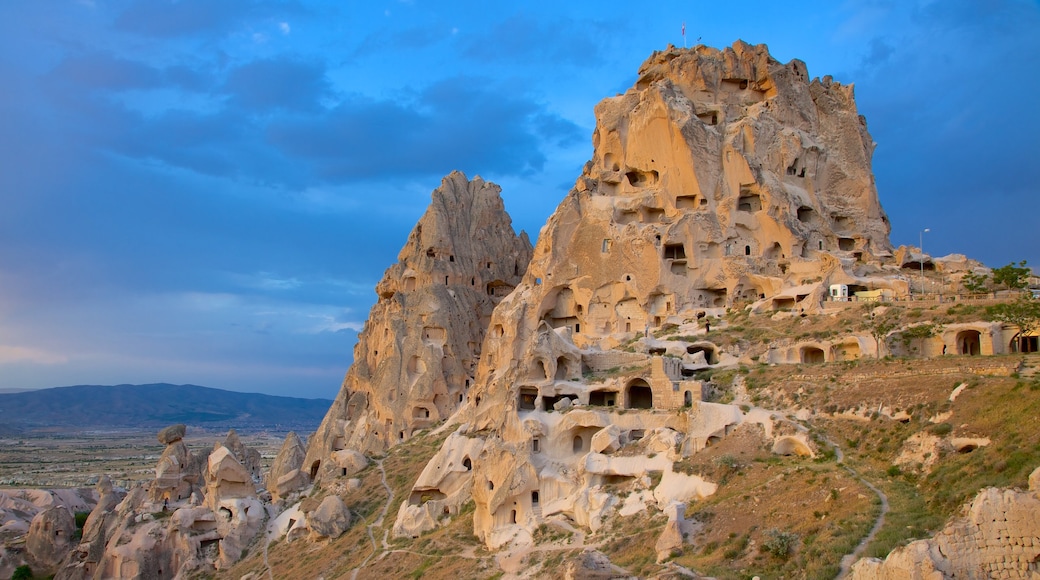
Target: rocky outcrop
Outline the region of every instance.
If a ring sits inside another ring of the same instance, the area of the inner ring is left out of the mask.
[[[293,492],[301,490],[309,484],[309,476],[301,471],[306,454],[306,448],[295,432],[289,432],[286,437],[281,448],[273,461],[265,480],[265,487],[272,494],[272,498],[276,501],[283,499]]]
[[[457,417],[464,424],[431,462],[442,481],[436,485],[422,477],[399,514],[394,534],[412,535],[431,526],[430,503],[449,514],[466,498],[455,491],[471,487],[475,503],[474,532],[489,546],[525,541],[546,515],[560,513],[595,531],[609,513],[632,514],[651,505],[657,509],[713,493],[715,484],[673,469],[674,462],[711,444],[748,419],[735,406],[701,403],[704,385],[690,377],[696,370],[738,361],[709,339],[709,324],[727,308],[813,312],[821,309],[830,284],[884,288],[898,283],[883,275],[884,260],[892,261],[888,221],[878,201],[870,166],[873,143],[855,106],[852,89],[826,78],[810,80],[803,62],[779,63],[764,47],[737,42],[730,48],[669,49],[654,54],[642,65],[635,88],[597,105],[593,158],[543,229],[524,278],[492,315],[468,404]],[[813,455],[803,433],[772,432],[772,417],[761,419],[776,453]],[[454,445],[480,448],[471,469],[460,470]],[[662,553],[677,544],[672,536],[663,540]]]
[[[108,475],[102,475],[95,487],[99,497],[98,502],[85,521],[81,541],[62,563],[60,573],[55,577],[62,578],[82,578],[89,577],[88,571],[102,560],[109,535],[112,531],[118,519],[115,509],[126,495],[115,490]]]
[[[263,483],[262,464],[262,459],[260,453],[256,449],[250,448],[243,444],[236,431],[232,428],[228,433],[222,445],[231,451],[247,471],[254,482],[258,484]]]
[[[234,564],[259,531],[265,518],[265,509],[257,497],[254,476],[230,448],[218,443],[211,454],[192,454],[183,441],[185,426],[180,425],[162,430],[158,438],[167,445],[158,463],[156,480],[134,487],[123,497],[113,489],[109,478],[102,478],[96,487],[101,498],[85,523],[82,540],[63,562],[56,576],[61,579],[182,577],[200,571],[208,572]],[[233,430],[225,440],[259,465],[259,454],[243,445]]]
[[[188,498],[196,488],[200,481],[201,471],[199,458],[192,455],[183,441],[186,430],[185,424],[166,427],[157,434],[158,440],[166,446],[155,468],[156,477],[149,487],[149,497],[154,502],[175,501]]]
[[[49,575],[54,573],[73,545],[73,535],[76,530],[76,524],[72,513],[63,506],[53,506],[38,513],[32,520],[26,539],[26,551],[30,566],[36,575]]]
[[[895,550],[883,561],[875,558],[860,559],[851,569],[850,580],[893,580],[911,578],[942,580],[946,578],[991,578],[1032,579],[1040,577],[1040,467],[1029,476],[1029,491],[989,488],[980,491],[968,508],[965,516],[951,521],[934,538],[916,541]]]
[[[325,538],[334,539],[340,536],[351,526],[351,516],[349,510],[339,497],[335,495],[330,495],[325,497],[315,510],[307,514],[307,521],[313,539],[320,539]]]
[[[353,362],[336,399],[317,432],[310,438],[304,468],[312,480],[343,476],[343,468],[332,459],[335,452],[350,449],[365,453],[380,451],[409,438],[412,433],[443,421],[465,402],[472,383],[490,315],[496,304],[518,283],[530,258],[531,248],[525,233],[515,234],[496,185],[455,172],[446,177],[433,193],[429,208],[412,231],[395,264],[388,269],[375,289],[379,298],[358,338]]]

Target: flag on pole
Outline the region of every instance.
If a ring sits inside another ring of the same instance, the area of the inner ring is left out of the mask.
[[[685,23],[683,20],[682,27],[682,34],[685,38]]]

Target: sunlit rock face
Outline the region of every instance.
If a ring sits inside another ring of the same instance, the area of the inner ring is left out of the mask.
[[[376,290],[379,297],[359,337],[352,364],[335,401],[316,434],[310,439],[303,469],[314,480],[352,475],[357,460],[343,450],[377,452],[408,439],[417,430],[427,428],[447,418],[467,400],[493,307],[518,284],[531,257],[531,245],[525,233],[515,234],[500,195],[500,188],[477,177],[470,181],[462,172],[452,172],[433,193],[430,206],[414,228],[394,265],[386,271]]]
[[[826,78],[810,80],[804,62],[776,62],[765,47],[739,42],[723,50],[702,47],[657,51],[641,66],[635,87],[597,105],[593,155],[572,189],[542,229],[525,277],[492,315],[467,405],[459,416],[461,427],[426,469],[438,478],[423,477],[399,515],[395,535],[417,535],[473,497],[475,534],[491,546],[521,539],[551,513],[561,513],[594,530],[619,503],[616,487],[631,493],[620,510],[630,512],[647,503],[659,508],[712,493],[715,485],[671,470],[672,461],[695,452],[746,420],[735,406],[701,403],[702,384],[691,379],[692,369],[736,361],[711,341],[700,321],[734,308],[818,310],[829,284],[885,286],[894,283],[880,273],[891,256],[888,221],[879,204],[871,170],[872,140],[856,109],[852,88]],[[655,344],[656,331],[684,336]]]

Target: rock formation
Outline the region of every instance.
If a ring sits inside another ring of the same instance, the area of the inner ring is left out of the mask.
[[[148,490],[152,501],[175,501],[188,498],[199,483],[200,477],[199,461],[194,458],[182,440],[186,431],[186,425],[180,424],[165,428],[157,434],[158,441],[166,446],[155,468],[156,477]]]
[[[307,514],[307,521],[313,539],[327,538],[334,539],[350,528],[351,518],[349,510],[339,497],[335,495],[330,495],[325,497],[315,510]]]
[[[206,477],[206,497],[205,506],[216,516],[217,532],[220,536],[219,557],[215,566],[222,568],[229,566],[240,559],[243,550],[259,531],[264,515],[264,509],[256,494],[256,488],[250,473],[231,450],[223,446],[218,446],[209,456]]]
[[[350,466],[337,464],[335,452],[348,449],[364,452],[380,451],[407,439],[414,431],[430,427],[445,419],[464,403],[473,380],[488,320],[495,305],[518,283],[532,254],[526,234],[516,235],[504,209],[499,186],[455,172],[444,178],[440,187],[433,191],[431,205],[412,231],[395,264],[388,269],[377,286],[378,302],[374,305],[355,348],[354,361],[331,408],[317,432],[309,441],[305,468],[312,479],[343,475]]]
[[[72,513],[63,506],[54,506],[40,512],[33,518],[26,540],[26,551],[30,565],[36,575],[48,575],[54,573],[73,545],[73,535],[76,530],[76,524]]]
[[[306,448],[295,432],[291,432],[287,435],[279,452],[273,461],[265,481],[265,486],[275,501],[280,501],[293,492],[303,489],[309,482],[308,476],[301,471],[306,454]]]
[[[895,550],[883,561],[875,558],[860,559],[851,569],[850,580],[893,580],[918,577],[923,580],[942,580],[946,578],[989,578],[1034,579],[1040,576],[1040,467],[1029,476],[1029,491],[989,488],[980,491],[968,508],[965,516],[948,523],[934,538],[916,541]]]
[[[125,495],[115,490],[109,477],[105,475],[100,478],[95,488],[100,498],[85,522],[80,543],[61,564],[60,578],[84,578],[90,576],[90,570],[96,567],[103,558],[109,535],[115,527],[118,517],[115,511]]]
[[[262,459],[260,453],[256,450],[248,447],[243,444],[235,430],[230,429],[222,445],[231,451],[247,471],[254,482],[258,484],[263,483],[262,464]]]
[[[183,441],[185,426],[177,425],[161,430],[157,438],[167,446],[158,462],[155,480],[133,488],[121,500],[106,477],[97,483],[100,499],[85,523],[82,540],[63,562],[56,576],[61,579],[171,577],[228,567],[240,559],[244,549],[257,535],[265,518],[265,509],[257,497],[254,476],[230,448],[218,443],[211,454],[193,455]],[[233,430],[225,440],[259,467],[259,453],[243,445]]]
[[[643,64],[635,88],[597,105],[593,157],[541,233],[523,280],[492,314],[469,400],[458,419],[465,424],[449,439],[423,475],[399,513],[395,535],[413,535],[432,526],[433,513],[450,513],[473,494],[475,534],[491,547],[526,538],[544,517],[558,512],[595,531],[609,512],[634,513],[647,503],[660,509],[714,492],[714,484],[672,469],[675,461],[696,452],[748,419],[736,406],[701,403],[703,384],[690,378],[695,370],[736,361],[712,342],[704,324],[730,307],[818,311],[829,283],[881,288],[894,284],[881,270],[891,255],[888,221],[879,204],[870,166],[873,143],[855,106],[851,89],[827,78],[810,80],[803,62],[779,63],[765,49],[739,42],[721,51],[705,47],[657,52]],[[776,453],[813,454],[804,434],[776,431],[772,417],[760,421]],[[610,487],[630,492],[623,507]],[[674,539],[664,538],[661,547],[674,548]],[[662,474],[653,486],[651,473]]]
[[[46,570],[53,574],[56,562],[61,560],[73,546],[71,533],[67,533],[64,516],[51,510],[60,509],[67,512],[71,519],[76,512],[89,512],[98,502],[96,492],[88,488],[67,489],[0,489],[0,578],[10,576],[18,566],[28,563],[42,576]],[[53,532],[49,535],[42,531],[48,527]],[[44,516],[44,512],[52,512]],[[60,530],[61,534],[53,533]]]

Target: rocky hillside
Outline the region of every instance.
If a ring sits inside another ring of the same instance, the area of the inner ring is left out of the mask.
[[[535,249],[513,231],[496,186],[458,173],[449,175],[377,288],[378,296],[337,399],[306,446],[294,434],[286,440],[261,488],[248,451],[230,437],[208,454],[194,454],[164,429],[159,438],[168,446],[147,486],[130,490],[109,520],[96,507],[97,524],[61,565],[58,577],[213,574],[223,577],[562,578],[836,577],[864,557],[885,558],[893,548],[920,539],[885,562],[864,559],[857,578],[898,578],[900,571],[970,577],[979,568],[999,577],[1034,578],[1040,564],[1040,526],[1020,519],[1033,517],[1040,439],[1040,355],[1012,353],[1019,328],[996,319],[983,302],[910,300],[905,268],[947,294],[966,273],[984,269],[963,256],[934,259],[913,248],[891,248],[869,163],[873,145],[850,88],[825,78],[810,79],[801,61],[777,62],[764,46],[672,48],[651,55],[627,92],[596,106],[595,153],[542,231]],[[987,486],[1031,491],[982,491],[981,516],[946,523]]]
[[[155,429],[174,423],[184,423],[217,430],[236,428],[240,430],[269,429],[310,431],[316,427],[329,407],[330,401],[322,399],[304,399],[228,391],[192,385],[150,384],[105,386],[85,385],[54,388],[0,395],[0,431],[44,429],[78,430],[99,429]]]

